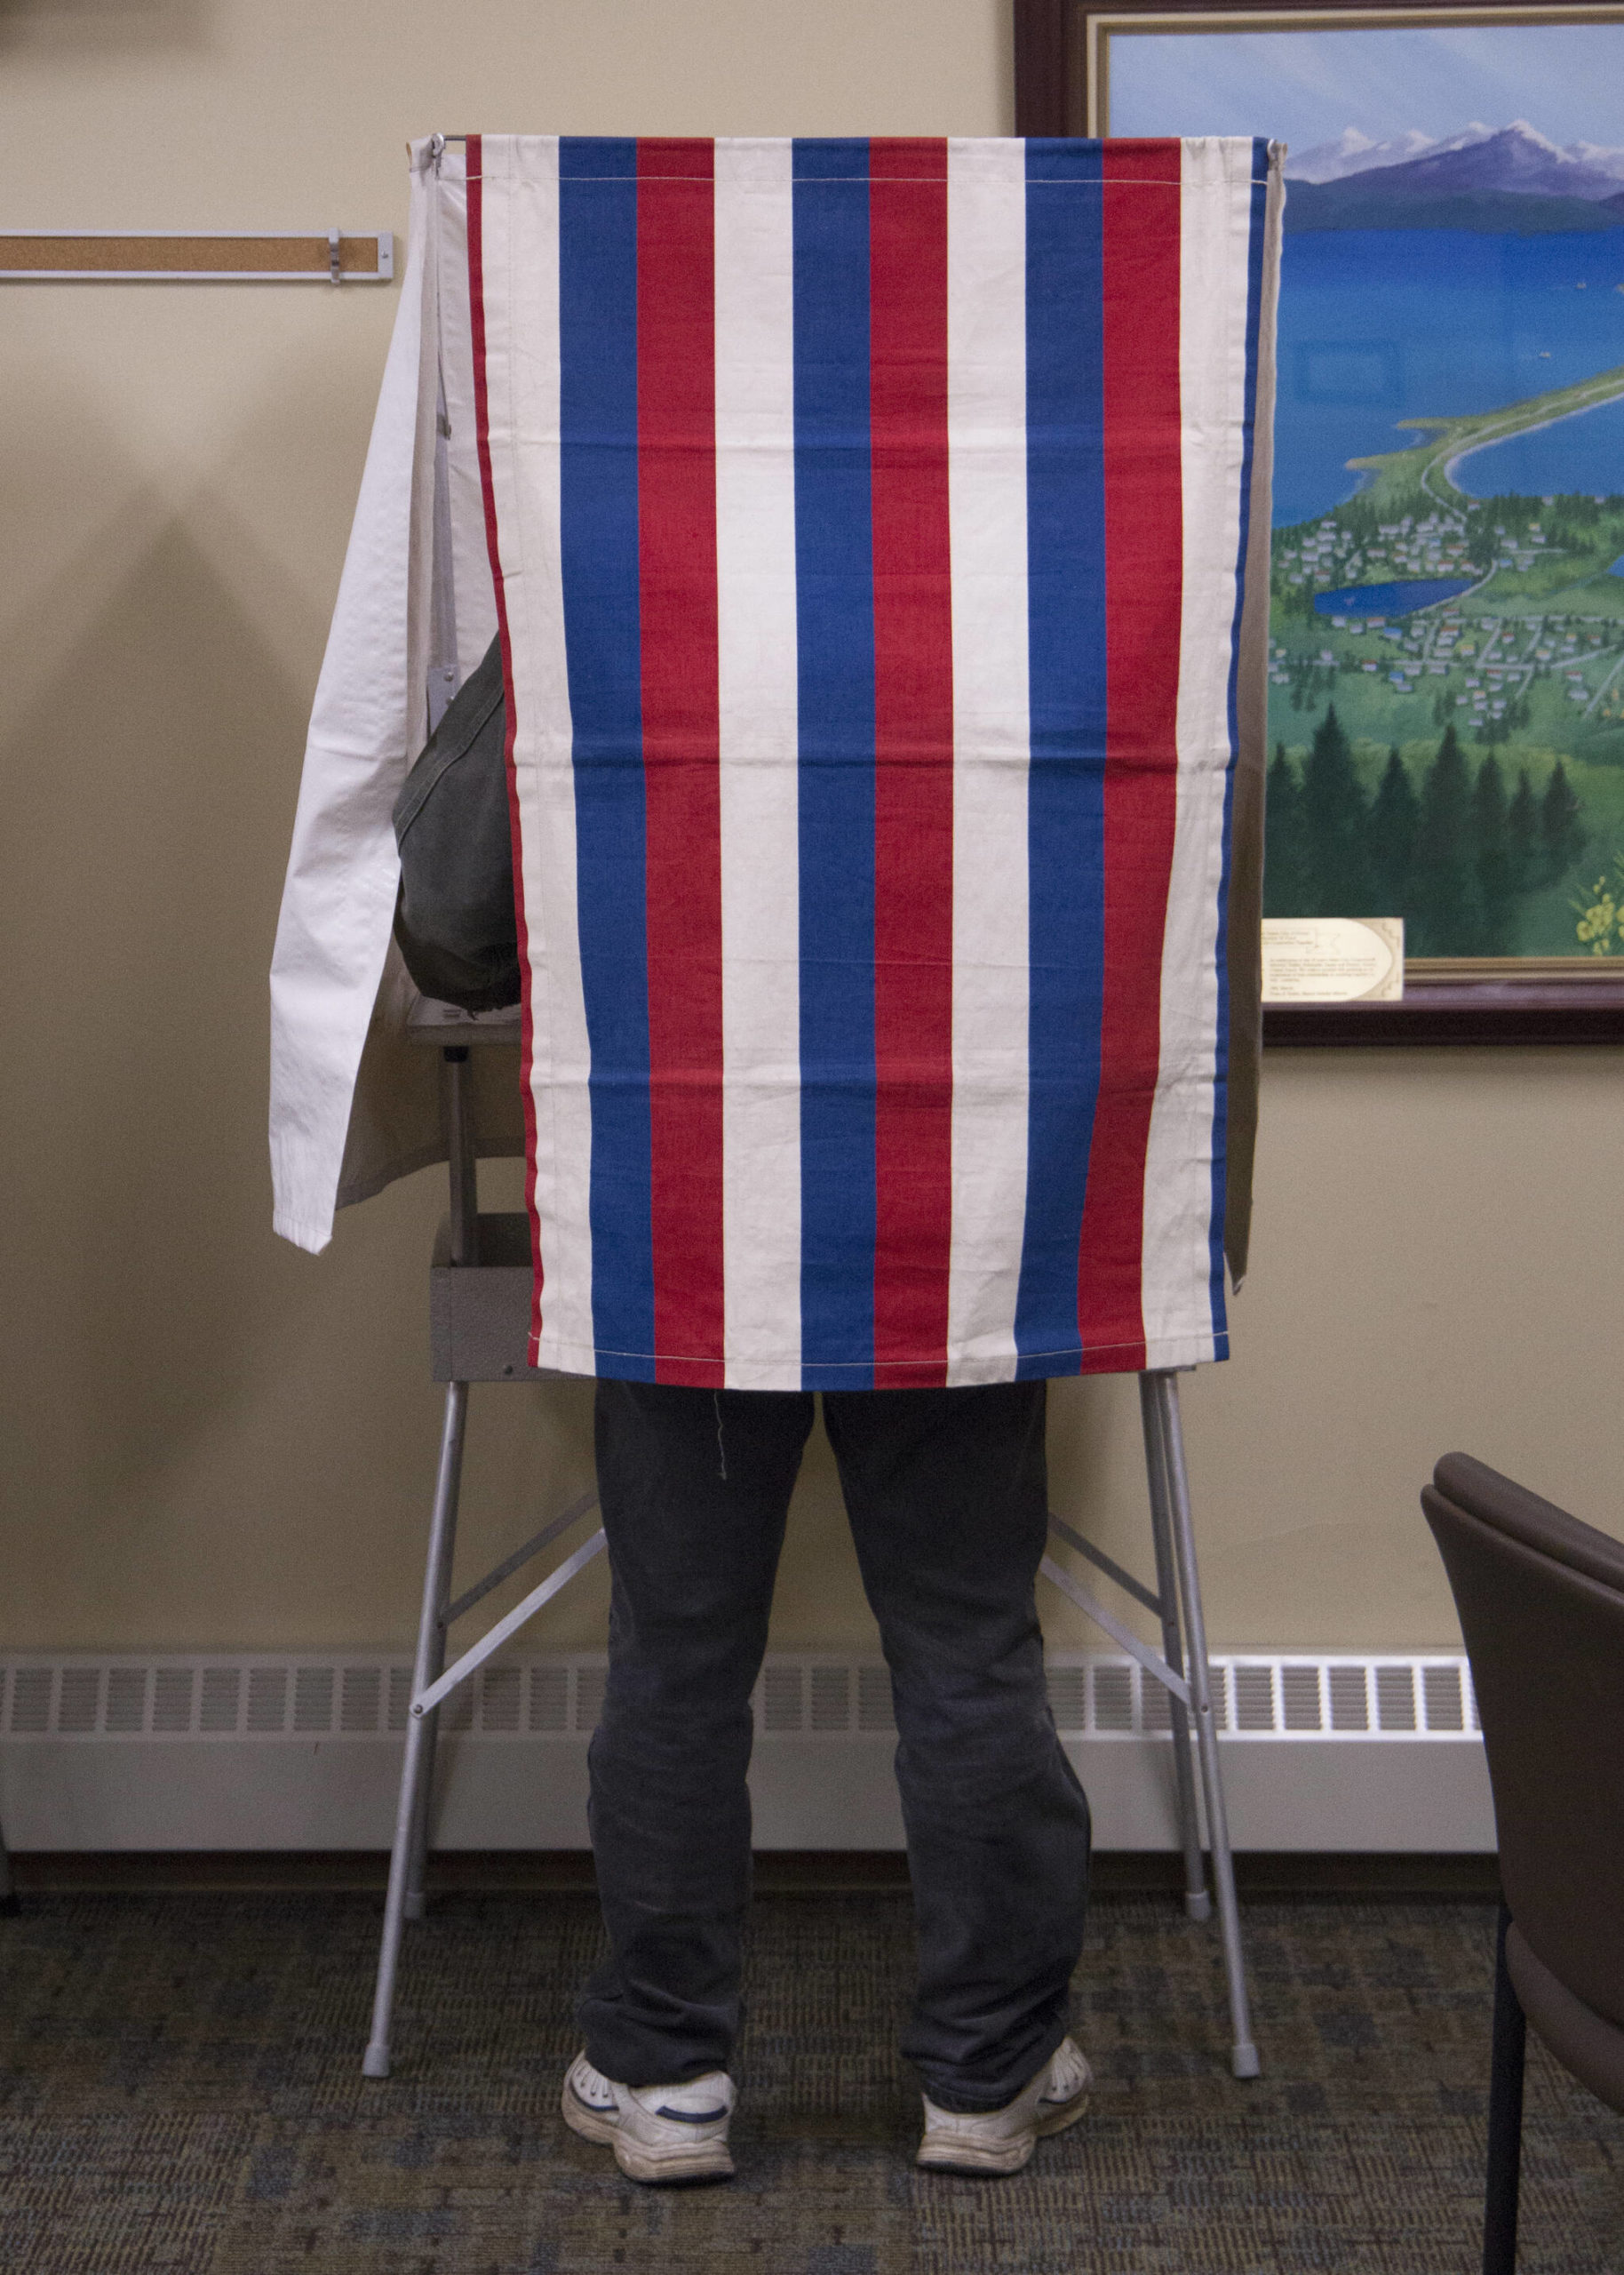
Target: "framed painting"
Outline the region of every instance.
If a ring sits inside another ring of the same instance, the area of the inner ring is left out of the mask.
[[[1624,7],[1221,9],[1200,0],[1089,9],[1079,0],[1016,0],[1017,126],[1026,133],[1261,135],[1287,145],[1274,459],[1266,914],[1280,917],[1403,917],[1407,954],[1401,1002],[1268,1008],[1270,1042],[1624,1042]]]

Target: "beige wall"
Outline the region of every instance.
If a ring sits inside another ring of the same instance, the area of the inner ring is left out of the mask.
[[[342,1218],[333,1248],[314,1261],[272,1239],[265,1150],[266,974],[303,735],[394,302],[382,289],[3,286],[5,747],[4,1303],[6,1523],[0,1636],[22,1648],[330,1645],[402,1639],[411,1627],[438,1406],[426,1377],[425,1257],[442,1193],[426,1175]],[[1237,1310],[1238,1361],[1185,1386],[1213,1629],[1226,1642],[1421,1644],[1448,1640],[1453,1621],[1414,1496],[1435,1454],[1462,1443],[1618,1528],[1619,1054],[1276,1056],[1267,1066],[1255,1267]],[[999,132],[1012,122],[1004,0],[606,0],[247,5],[247,0],[0,0],[0,74],[12,227],[401,228],[405,137],[439,126],[626,132]],[[572,1386],[476,1393],[465,1530],[468,1561],[509,1540],[589,1473],[588,1396]],[[1123,1553],[1142,1530],[1132,1385],[1094,1382],[1054,1393],[1055,1497]],[[821,1446],[797,1504],[776,1625],[781,1645],[856,1641],[866,1624]],[[536,1640],[600,1640],[600,1569]]]

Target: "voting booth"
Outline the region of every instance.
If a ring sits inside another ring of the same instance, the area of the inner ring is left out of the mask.
[[[1177,1371],[1228,1356],[1227,1293],[1245,1271],[1256,1108],[1271,376],[1280,196],[1278,153],[1258,140],[430,139],[413,147],[411,236],[394,334],[314,716],[273,971],[272,1145],[277,1230],[319,1250],[337,1209],[430,1161],[450,1160],[453,1204],[433,1273],[436,1366],[449,1394],[369,2072],[384,2075],[401,1920],[419,1908],[435,1710],[602,1542],[598,1534],[449,1669],[445,1628],[585,1510],[569,1510],[454,1604],[448,1596],[468,1383],[569,1374],[743,1390],[923,1388],[1116,1371],[1141,1377],[1157,1579],[1150,1589],[1056,1525],[1159,1622],[1155,1652],[1053,1559],[1043,1570],[1168,1689],[1190,1912],[1207,1912],[1191,1733],[1227,1960],[1236,2074],[1255,2074],[1175,1392]],[[418,996],[391,935],[400,875],[391,812],[410,764],[494,640],[499,641],[522,1002],[515,1014],[461,1015]],[[528,1162],[523,1218],[479,1217],[477,1158],[519,1152]]]

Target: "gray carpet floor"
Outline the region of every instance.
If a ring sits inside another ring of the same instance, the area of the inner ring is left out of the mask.
[[[1483,1903],[1303,1899],[1247,1904],[1245,1917],[1264,2076],[1245,2086],[1230,2079],[1216,1929],[1191,1927],[1169,1898],[1100,1900],[1076,1989],[1078,2027],[1100,2077],[1092,2115],[1007,2182],[926,2177],[912,2169],[917,2089],[893,2049],[912,1966],[909,1907],[899,1894],[764,1896],[755,1910],[734,2185],[686,2192],[637,2190],[557,2120],[558,2081],[576,2043],[570,2002],[599,1943],[594,1902],[582,1894],[447,1897],[410,1937],[391,2080],[360,2078],[380,1905],[374,1897],[319,1894],[30,1896],[20,1918],[0,1922],[0,2263],[9,2275],[610,2275],[610,2271],[778,2275],[1465,2275],[1477,2267],[1493,1916]],[[1624,2127],[1530,2046],[1522,2275],[1620,2275],[1624,2269]]]

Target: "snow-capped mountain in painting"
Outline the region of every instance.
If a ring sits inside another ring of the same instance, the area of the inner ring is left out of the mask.
[[[1600,201],[1616,195],[1624,182],[1624,150],[1586,143],[1559,147],[1524,120],[1517,120],[1495,132],[1476,122],[1453,137],[1434,140],[1413,131],[1386,141],[1375,141],[1349,127],[1339,139],[1288,159],[1286,172],[1290,180],[1317,184],[1357,180],[1361,192],[1389,195],[1446,195],[1495,192]]]
[[[1494,130],[1476,122],[1453,139],[1437,140],[1414,128],[1389,140],[1375,140],[1351,125],[1333,140],[1289,156],[1285,168],[1288,180],[1318,184],[1343,179],[1350,174],[1403,163],[1424,155],[1462,147],[1468,140],[1486,139]]]
[[[1580,140],[1565,147],[1569,155],[1577,158],[1588,166],[1605,173],[1620,184],[1624,184],[1624,149],[1611,148]]]

